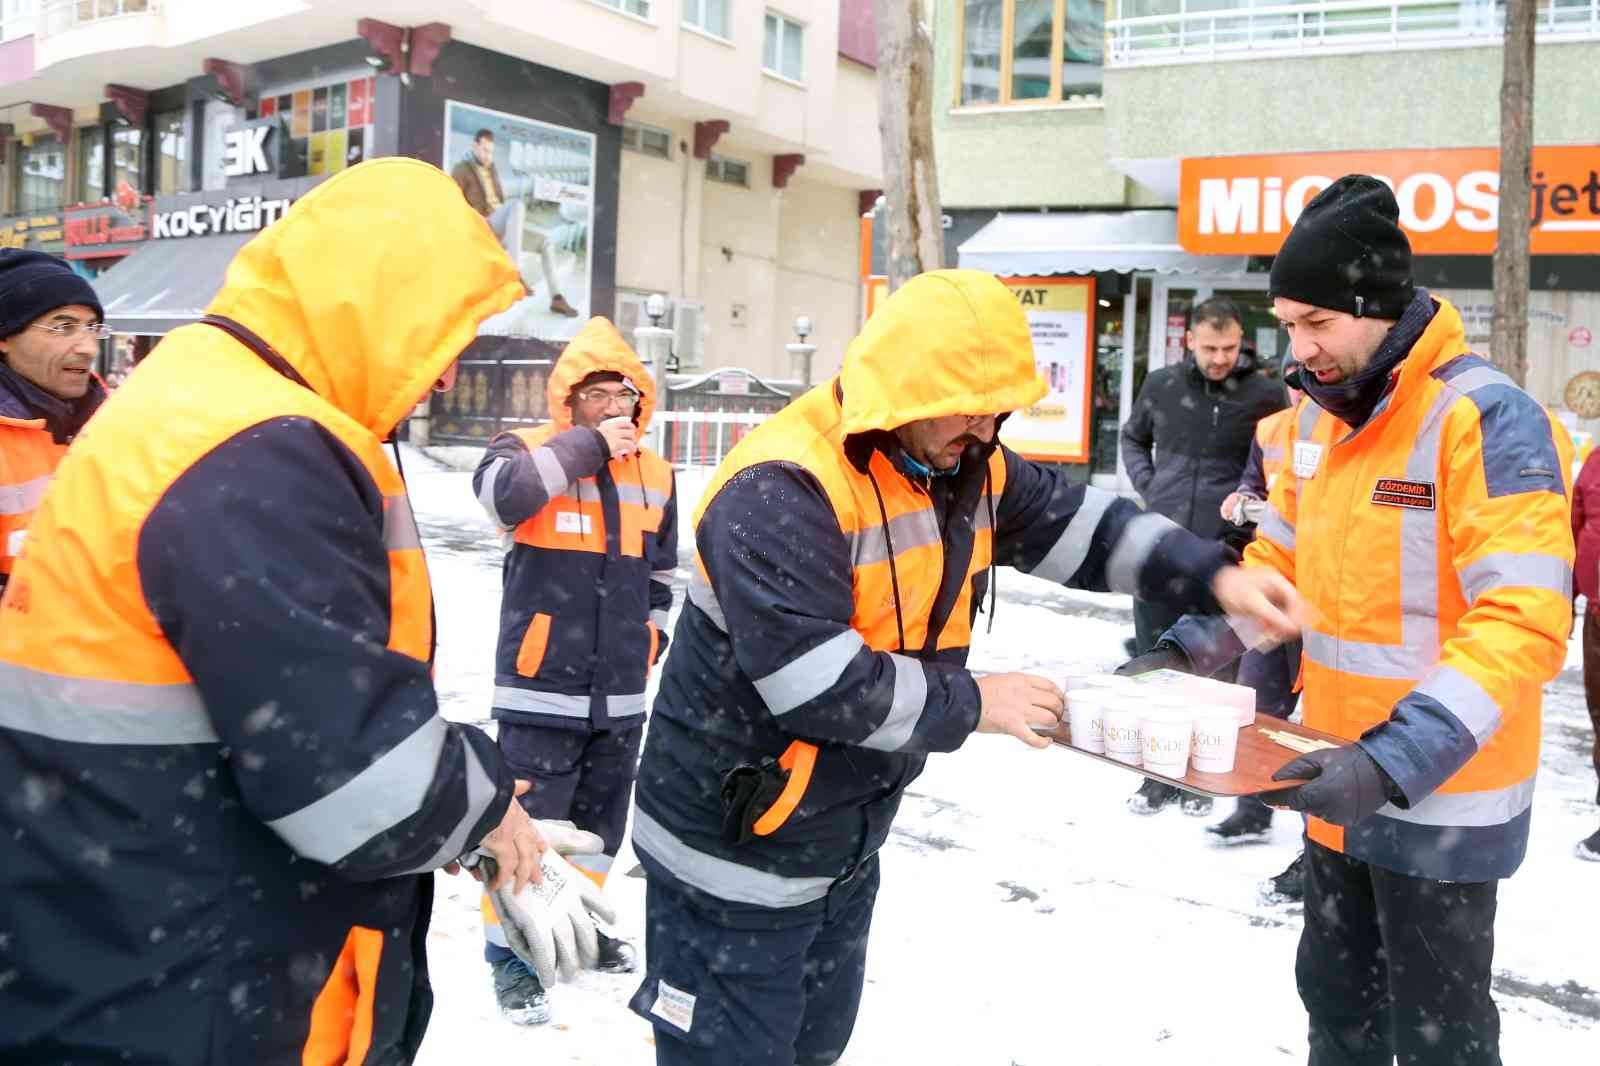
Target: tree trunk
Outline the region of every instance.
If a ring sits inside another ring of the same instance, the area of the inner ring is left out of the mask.
[[[1527,332],[1530,277],[1530,178],[1533,135],[1533,110],[1536,0],[1507,0],[1504,32],[1501,116],[1499,225],[1493,268],[1494,307],[1490,348],[1491,361],[1519,385],[1525,384],[1527,365]]]
[[[887,224],[888,243],[887,272],[890,293],[915,274],[943,267],[944,241],[932,131],[933,51],[928,29],[920,22],[920,0],[874,0],[876,20],[880,123],[884,168],[884,209],[879,219]]]

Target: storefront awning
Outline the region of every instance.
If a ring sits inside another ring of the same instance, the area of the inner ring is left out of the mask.
[[[959,266],[981,269],[1005,276],[1030,276],[1149,271],[1166,274],[1215,274],[1244,273],[1248,262],[1245,256],[1196,256],[1185,251],[1177,241],[1177,213],[1169,210],[1138,210],[1110,213],[1002,212],[958,248]]]
[[[238,233],[193,238],[148,241],[92,282],[106,313],[106,321],[119,333],[159,335],[199,319],[221,286],[227,267],[236,253],[256,233]]]

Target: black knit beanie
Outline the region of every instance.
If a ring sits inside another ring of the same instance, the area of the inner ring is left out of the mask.
[[[1270,294],[1362,317],[1398,320],[1414,298],[1410,243],[1398,224],[1399,207],[1389,187],[1367,175],[1348,175],[1339,179],[1307,204],[1274,260],[1270,277]]]
[[[55,309],[72,305],[91,307],[99,320],[103,320],[104,312],[97,295],[88,281],[76,273],[61,259],[39,251],[22,249],[0,249],[0,340],[20,332],[37,319]]]

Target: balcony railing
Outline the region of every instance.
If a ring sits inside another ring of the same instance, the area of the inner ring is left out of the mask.
[[[1107,67],[1117,68],[1195,62],[1242,57],[1345,53],[1466,46],[1496,43],[1503,37],[1504,6],[1494,0],[1309,0],[1303,2],[1248,7],[1248,0],[1205,10],[1191,10],[1191,0],[1120,0],[1118,18],[1107,20]],[[1540,40],[1600,39],[1600,0],[1540,0],[1537,29]]]
[[[35,34],[40,39],[83,26],[126,16],[159,13],[161,0],[41,0],[35,23]]]

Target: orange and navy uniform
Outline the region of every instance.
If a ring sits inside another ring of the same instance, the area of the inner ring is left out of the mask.
[[[595,372],[619,373],[642,394],[633,418],[642,435],[656,403],[654,380],[609,320],[596,317],[579,330],[552,369],[546,389],[552,422],[538,428],[501,434],[490,443],[473,477],[474,490],[492,521],[511,534],[505,566],[492,715],[499,720],[583,731],[628,729],[644,721],[647,674],[664,649],[672,577],[677,564],[677,505],[672,467],[659,455],[644,447],[625,457],[612,458],[598,430],[572,425],[569,395],[578,383]]]
[[[381,442],[471,341],[479,323],[522,295],[514,267],[444,174],[416,160],[388,159],[356,167],[325,182],[238,253],[205,321],[173,331],[107,403],[61,465],[0,608],[0,778],[19,788],[20,801],[0,804],[0,886],[11,980],[0,987],[0,1059],[7,1061],[309,1064],[406,1062],[416,1055],[431,1005],[424,949],[434,870],[472,848],[500,821],[514,782],[488,736],[440,717],[430,669],[434,639],[429,581],[405,489]],[[429,222],[430,241],[395,223],[395,203]]]
[[[97,378],[91,376],[89,392],[77,401],[65,401],[48,394],[0,362],[0,589],[4,588],[23,546],[31,518],[44,498],[45,491],[75,436],[104,400],[106,391]]]
[[[1286,466],[1295,434],[1297,406],[1277,411],[1261,419],[1256,426],[1248,459],[1240,479],[1237,492],[1265,501],[1278,475]],[[1309,403],[1309,399],[1302,399],[1300,403]]]
[[[1304,724],[1359,743],[1393,781],[1402,796],[1350,829],[1310,818],[1309,838],[1334,850],[1408,876],[1473,883],[1509,877],[1525,856],[1539,753],[1541,689],[1562,667],[1570,625],[1573,545],[1568,515],[1571,446],[1544,408],[1467,346],[1459,313],[1446,301],[1423,293],[1394,329],[1415,337],[1375,414],[1356,431],[1315,405],[1299,407],[1290,470],[1278,479],[1244,563],[1272,567],[1294,582],[1316,614],[1303,636]],[[1237,654],[1240,643],[1229,628],[1186,618],[1169,635],[1203,672]]]

